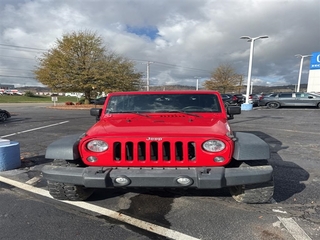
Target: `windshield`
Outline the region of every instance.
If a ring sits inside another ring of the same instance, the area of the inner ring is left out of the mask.
[[[217,96],[214,94],[162,94],[151,94],[123,95],[119,95],[111,96],[108,102],[106,111],[109,113],[118,113],[139,112],[137,113],[146,112],[221,112],[221,108]]]

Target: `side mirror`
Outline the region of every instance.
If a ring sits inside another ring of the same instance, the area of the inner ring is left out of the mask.
[[[96,121],[99,121],[100,119],[101,114],[102,112],[102,108],[91,108],[90,110],[90,114],[91,116],[95,116],[96,117]]]
[[[233,119],[234,119],[233,115],[240,114],[241,114],[241,107],[237,106],[228,106],[227,109],[228,120]]]

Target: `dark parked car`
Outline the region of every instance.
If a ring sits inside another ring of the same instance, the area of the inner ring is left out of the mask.
[[[246,101],[244,101],[245,99],[242,94],[236,94],[232,95],[232,96],[237,105],[240,105]]]
[[[249,94],[249,99],[248,103],[253,104],[253,106],[259,106],[259,99],[261,95],[257,94]],[[246,96],[247,95],[243,94],[244,99],[244,103],[246,100]]]
[[[266,106],[269,108],[277,108],[285,106],[299,106],[303,107],[308,106],[312,106],[320,108],[320,96],[316,94],[301,92],[287,92],[283,93],[274,93],[270,95],[261,97],[259,101],[260,106]]]
[[[101,98],[94,99],[90,102],[93,104],[98,105],[104,105],[104,103],[106,99],[106,97],[99,97]]]
[[[242,105],[240,104],[244,103],[244,98],[242,94],[221,94],[223,100],[225,104],[225,106],[234,105]]]
[[[234,105],[232,98],[229,94],[221,94],[221,96],[225,106],[226,107],[230,105]]]
[[[11,117],[11,115],[8,111],[1,109],[0,110],[0,122],[4,122],[5,121],[9,118]]]

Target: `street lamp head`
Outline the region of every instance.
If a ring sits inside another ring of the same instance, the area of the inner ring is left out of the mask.
[[[313,55],[305,55],[297,54],[294,56],[303,58],[306,57],[311,57]]]
[[[247,36],[241,36],[240,39],[251,39],[251,37]]]
[[[245,36],[241,36],[240,39],[247,39],[249,43],[250,42],[254,41],[258,39],[268,38],[268,36],[266,35],[262,35],[262,36],[251,38],[253,37]]]

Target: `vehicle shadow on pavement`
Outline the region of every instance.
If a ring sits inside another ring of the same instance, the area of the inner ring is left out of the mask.
[[[275,138],[269,135],[259,131],[247,131],[247,132],[255,135],[267,142],[270,148],[271,156],[269,162],[272,166],[274,170],[274,179],[275,189],[273,199],[279,203],[283,201],[287,200],[296,194],[302,192],[306,187],[304,183],[300,183],[309,179],[309,173],[298,165],[292,162],[288,161],[284,161],[281,157],[278,152],[281,150],[290,148],[287,146],[283,146],[282,142]]]
[[[44,155],[34,156],[23,156],[23,154],[21,154],[21,167],[19,168],[31,168],[36,166],[39,165],[51,163],[54,160],[50,159],[46,159]]]

